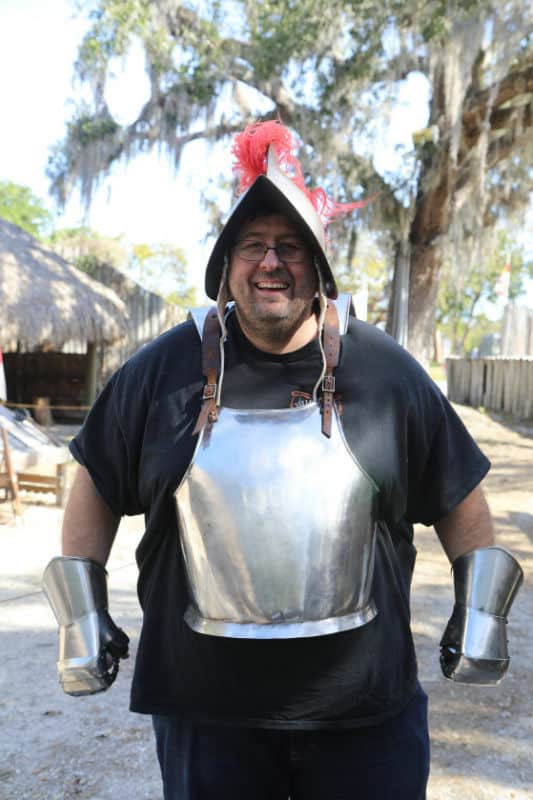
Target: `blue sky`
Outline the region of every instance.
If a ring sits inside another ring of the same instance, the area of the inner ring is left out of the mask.
[[[49,147],[64,135],[66,121],[70,116],[73,100],[79,98],[80,87],[72,84],[73,67],[78,46],[86,27],[86,21],[73,15],[73,0],[0,0],[0,179],[27,185],[53,209],[45,173]],[[85,222],[101,233],[110,236],[122,236],[128,242],[167,242],[184,248],[188,258],[191,281],[200,286],[209,243],[204,242],[204,213],[199,202],[199,192],[209,173],[220,173],[229,154],[219,148],[209,150],[203,142],[195,142],[186,148],[178,177],[164,157],[149,154],[139,157],[126,166],[117,166],[96,193],[88,217],[84,220],[83,210],[77,198],[73,197],[62,215],[56,218],[57,227],[77,226]],[[404,91],[394,115],[394,124],[387,129],[396,136],[381,153],[374,154],[386,169],[386,160],[394,157],[394,145],[401,143],[408,147],[412,131],[424,126],[427,112],[423,102],[425,87],[415,79]],[[125,114],[131,113],[143,100],[142,64],[134,59],[130,63],[126,91],[119,79],[113,96],[127,100],[118,109],[118,100],[114,100],[115,110]],[[529,250],[533,250],[530,214]],[[533,289],[529,300],[533,306]]]

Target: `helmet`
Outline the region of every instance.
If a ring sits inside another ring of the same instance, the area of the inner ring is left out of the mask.
[[[320,187],[312,192],[306,189],[300,165],[292,152],[292,138],[290,132],[278,122],[270,121],[249,126],[236,137],[232,150],[236,158],[235,169],[241,175],[241,189],[245,189],[232,210],[213,248],[207,264],[205,283],[206,294],[216,301],[224,271],[224,264],[239,230],[248,219],[264,214],[281,213],[291,220],[302,234],[313,252],[324,293],[330,298],[336,298],[338,293],[334,277],[326,253],[326,239],[325,228],[330,218],[338,213],[358,207],[363,203],[339,204],[329,199]],[[291,178],[281,166],[294,173]]]

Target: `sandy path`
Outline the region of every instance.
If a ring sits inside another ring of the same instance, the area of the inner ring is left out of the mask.
[[[118,680],[110,692],[83,699],[66,697],[59,689],[55,677],[56,639],[55,624],[38,585],[43,567],[58,550],[61,513],[51,505],[26,505],[22,521],[13,525],[6,504],[0,504],[0,541],[2,557],[0,578],[0,798],[7,800],[120,800],[124,798],[160,800],[161,790],[149,718],[127,712],[133,659],[123,663]],[[419,656],[421,680],[430,697],[432,741],[432,773],[427,800],[525,800],[533,797],[533,710],[532,681],[533,643],[529,622],[533,615],[533,430],[510,430],[501,421],[464,407],[457,408],[494,465],[485,484],[502,543],[515,551],[526,572],[526,583],[514,607],[509,628],[512,664],[505,682],[495,689],[459,686],[443,679],[438,664],[438,642],[453,603],[449,568],[431,529],[417,529],[418,560],[413,591],[413,623]],[[135,518],[122,523],[109,565],[111,605],[115,619],[129,632],[134,653],[141,619],[135,592],[136,571],[132,556],[142,528],[142,520]]]

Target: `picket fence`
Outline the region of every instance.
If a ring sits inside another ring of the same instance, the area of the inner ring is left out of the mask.
[[[450,357],[446,360],[447,374],[447,395],[452,402],[504,412],[518,419],[533,419],[533,356],[527,357],[503,357],[469,358]]]

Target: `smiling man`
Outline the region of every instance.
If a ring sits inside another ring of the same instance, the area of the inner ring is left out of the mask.
[[[267,352],[289,352],[306,344],[317,335],[317,319],[313,311],[313,303],[318,287],[318,279],[311,250],[299,234],[297,229],[281,214],[270,214],[244,224],[232,249],[229,271],[229,294],[235,302],[236,314],[242,331],[255,346]]]
[[[216,241],[206,269],[206,292],[216,305],[192,311],[192,318],[142,349],[116,373],[101,394],[71,448],[80,465],[65,513],[62,553],[45,570],[44,586],[60,626],[59,676],[65,692],[80,696],[109,688],[128,649],[128,637],[113,623],[107,608],[105,566],[121,515],[144,513],[147,527],[137,552],[143,621],[131,694],[131,710],[152,715],[166,800],[424,800],[429,768],[427,698],[418,680],[410,623],[409,592],[414,562],[413,523],[433,524],[453,567],[457,602],[441,643],[441,665],[446,678],[473,683],[499,683],[508,666],[505,620],[523,574],[512,555],[494,543],[492,521],[479,483],[490,466],[444,397],[415,360],[384,333],[354,318],[349,298],[339,297],[326,252],[325,225],[334,214],[354,209],[331,202],[322,190],[307,191],[288,130],[273,122],[252,126],[237,137],[233,148],[243,192]]]

